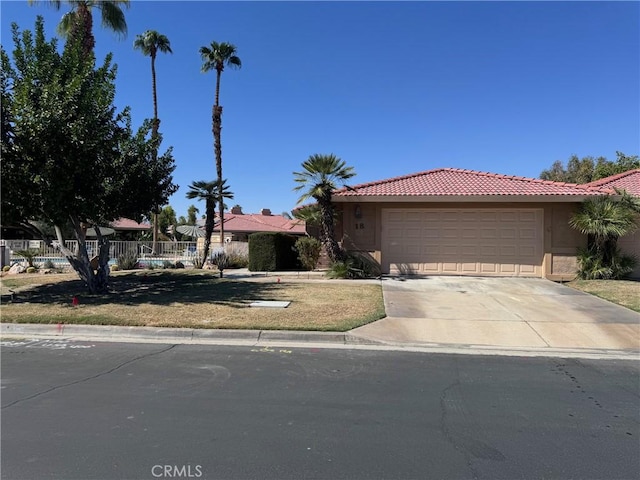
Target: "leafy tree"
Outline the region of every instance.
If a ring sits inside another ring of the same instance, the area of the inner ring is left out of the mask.
[[[295,244],[295,248],[298,254],[298,258],[303,266],[308,270],[314,270],[318,263],[321,253],[322,245],[320,241],[312,237],[300,237]]]
[[[93,53],[95,45],[95,38],[93,34],[93,18],[92,11],[94,7],[100,10],[102,26],[120,35],[127,35],[127,26],[125,17],[121,7],[129,7],[130,0],[67,0],[72,9],[64,14],[58,26],[58,33],[72,42],[77,40],[81,41],[83,55],[86,57]],[[62,0],[47,0],[57,11],[61,8]],[[36,0],[28,0],[30,5],[40,3]]]
[[[162,234],[167,235],[169,226],[174,226],[174,231],[177,224],[176,214],[173,208],[169,205],[163,208],[160,212],[158,216],[158,222],[159,230]]]
[[[321,239],[329,257],[332,262],[345,260],[345,254],[335,239],[334,224],[334,209],[331,200],[333,191],[344,185],[347,180],[355,175],[353,167],[347,167],[344,161],[332,154],[328,155],[314,154],[302,163],[303,172],[294,172],[294,181],[299,184],[293,191],[303,191],[298,203],[305,201],[312,198],[317,202],[320,212],[320,227]]]
[[[619,278],[632,271],[635,265],[634,259],[621,253],[617,246],[618,238],[633,232],[638,226],[636,222],[637,215],[640,211],[640,202],[625,192],[616,192],[621,196],[620,200],[610,196],[601,196],[588,199],[583,202],[579,210],[570,220],[569,225],[584,234],[588,235],[588,247],[579,252],[579,276],[586,279],[611,278]]]
[[[17,25],[12,26],[15,46],[12,65],[8,56],[2,49],[2,69],[8,80],[3,87],[2,95],[10,97],[8,107],[12,135],[4,146],[11,154],[2,159],[3,183],[24,186],[27,195],[11,198],[2,192],[2,217],[18,219],[23,223],[38,219],[54,225],[60,249],[92,293],[106,292],[108,288],[109,241],[96,228],[98,241],[97,264],[93,266],[86,245],[86,230],[88,226],[97,227],[120,217],[139,219],[155,205],[166,203],[168,198],[178,187],[172,183],[172,173],[175,167],[170,148],[157,159],[155,153],[162,138],[148,139],[152,124],[147,120],[137,132],[133,132],[128,108],[118,114],[113,104],[115,93],[115,71],[109,54],[102,66],[95,68],[95,59],[83,56],[81,41],[67,42],[62,54],[58,53],[56,39],[46,42],[42,17],[38,17],[34,34],[28,30],[20,34]],[[79,248],[74,252],[65,248],[62,227],[70,223]]]
[[[215,224],[215,208],[216,202],[223,198],[233,199],[233,193],[229,191],[225,179],[222,183],[222,190],[220,190],[218,182],[195,181],[189,186],[189,190],[186,195],[189,199],[205,200],[206,221],[205,219],[205,242],[203,254],[203,262],[207,260],[211,242],[211,238]]]
[[[540,179],[562,182],[583,184],[640,167],[640,160],[638,156],[627,156],[621,152],[616,152],[617,158],[616,162],[610,161],[603,157],[594,158],[590,156],[581,158],[573,154],[568,161],[565,168],[563,162],[558,160],[554,162],[550,169],[541,171]]]
[[[241,68],[242,64],[240,58],[236,55],[237,51],[236,47],[232,44],[224,42],[220,43],[212,41],[209,47],[205,46],[200,48],[200,53],[203,63],[201,70],[204,73],[214,70],[216,71],[216,80],[215,101],[212,110],[212,131],[214,138],[214,152],[216,163],[218,190],[223,191],[222,160],[221,137],[222,107],[219,103],[219,99],[221,75],[226,65],[232,68]],[[220,242],[222,246],[224,239],[224,209],[223,198],[220,196],[219,203],[220,226],[221,230]]]
[[[187,224],[192,225],[196,225],[197,223],[197,214],[199,213],[199,209],[194,205],[190,205],[187,210]]]
[[[158,116],[157,89],[156,82],[155,60],[158,52],[165,53],[172,53],[170,42],[167,37],[153,30],[148,30],[141,34],[137,35],[134,45],[134,49],[138,49],[146,56],[150,56],[151,60],[152,87],[153,107],[154,114],[152,131],[151,135],[154,140],[158,133],[160,122]],[[156,255],[158,236],[158,212],[157,209],[153,212],[153,231],[152,254]]]

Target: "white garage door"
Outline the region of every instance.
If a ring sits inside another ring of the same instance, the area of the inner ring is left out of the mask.
[[[543,237],[542,209],[382,209],[382,266],[388,273],[514,276],[542,277]]]

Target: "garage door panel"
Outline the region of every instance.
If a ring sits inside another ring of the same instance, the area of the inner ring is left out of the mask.
[[[386,209],[382,212],[383,220],[382,256],[384,267],[397,273],[485,275],[519,275],[540,277],[542,272],[542,209]]]

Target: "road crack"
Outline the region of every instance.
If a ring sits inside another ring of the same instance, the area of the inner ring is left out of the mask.
[[[77,385],[109,374],[125,366],[146,358],[164,353],[178,346],[174,344],[159,351],[148,353],[126,361],[108,370],[82,379],[52,387],[24,398],[18,399],[8,404],[1,407],[2,410],[47,394],[54,391],[71,386]]]

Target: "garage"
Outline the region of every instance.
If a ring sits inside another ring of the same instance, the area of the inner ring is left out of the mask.
[[[543,257],[543,209],[475,209],[469,208],[451,209],[387,208],[382,210],[381,254],[383,270],[393,274],[425,274],[541,277]]]

